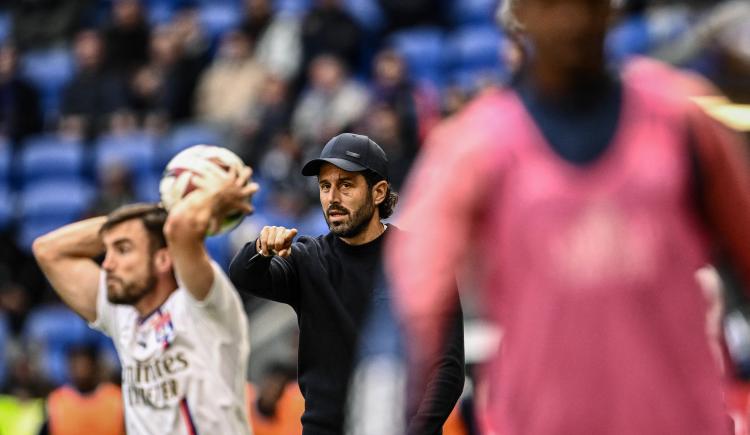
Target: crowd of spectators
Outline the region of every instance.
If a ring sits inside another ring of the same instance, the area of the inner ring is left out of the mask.
[[[388,152],[395,189],[401,186],[422,142],[437,121],[458,111],[477,91],[509,80],[519,58],[516,44],[494,25],[495,0],[19,0],[0,7],[0,342],[0,392],[10,397],[39,398],[68,381],[67,352],[75,343],[102,347],[111,372],[117,363],[105,339],[79,325],[58,303],[29,256],[30,239],[50,226],[50,213],[64,208],[75,196],[73,187],[56,191],[57,201],[40,205],[45,225],[31,226],[35,201],[27,193],[51,180],[66,168],[66,156],[51,158],[52,177],[40,181],[30,168],[32,149],[40,143],[80,153],[73,173],[63,174],[66,186],[82,186],[82,206],[52,222],[60,225],[82,216],[105,213],[122,204],[139,200],[158,200],[158,178],[165,162],[184,146],[207,141],[232,149],[253,167],[262,188],[256,203],[257,212],[234,233],[210,245],[218,260],[226,264],[237,244],[248,240],[265,223],[295,227],[308,234],[327,232],[318,208],[316,184],[300,176],[301,164],[318,152],[328,139],[345,130],[369,135]],[[634,54],[654,55],[705,74],[736,101],[750,103],[750,9],[743,1],[671,2],[627,1],[609,38],[608,51],[614,63]],[[111,147],[123,147],[117,158],[102,157]],[[4,413],[0,404],[0,427]]]

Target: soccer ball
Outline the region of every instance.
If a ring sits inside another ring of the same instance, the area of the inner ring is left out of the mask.
[[[238,171],[245,166],[242,160],[233,152],[225,148],[209,145],[194,145],[176,154],[168,163],[161,178],[159,187],[161,202],[168,212],[173,206],[188,194],[200,188],[197,184],[193,183],[195,177],[206,178],[204,174],[211,169],[206,165],[214,165],[227,172],[233,168]],[[215,235],[229,231],[237,226],[243,218],[242,212],[238,211],[225,216],[218,230],[207,235]]]

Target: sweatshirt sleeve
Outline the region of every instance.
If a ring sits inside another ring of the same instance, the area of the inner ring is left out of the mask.
[[[232,282],[240,292],[275,301],[288,304],[296,308],[299,290],[297,270],[292,258],[297,250],[293,244],[292,255],[288,258],[276,256],[266,257],[256,251],[256,240],[246,244],[235,257],[230,264],[229,273]]]
[[[463,392],[465,377],[463,314],[460,304],[457,300],[455,312],[450,320],[450,329],[446,335],[443,352],[433,368],[424,395],[414,416],[409,422],[408,429],[408,435],[439,435],[444,424]]]
[[[739,274],[746,289],[750,289],[750,224],[750,160],[747,144],[742,137],[706,115],[696,107],[690,113],[690,140],[697,158],[698,170],[698,187],[702,208],[709,227],[721,250],[728,258],[731,265]]]

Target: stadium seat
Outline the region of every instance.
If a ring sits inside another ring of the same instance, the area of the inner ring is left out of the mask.
[[[492,25],[494,22],[495,12],[499,3],[498,0],[453,0],[449,8],[451,21],[456,25],[477,24],[488,24]]]
[[[0,43],[3,43],[7,41],[11,34],[12,26],[12,19],[9,12],[4,11],[0,13]]]
[[[609,60],[615,63],[620,63],[629,57],[635,55],[645,55],[651,50],[652,46],[647,20],[642,16],[633,16],[619,23],[609,31],[606,41],[606,49]]]
[[[382,28],[385,23],[385,18],[377,0],[345,0],[343,4],[345,8],[358,22],[365,29],[371,33],[375,33],[382,29]]]
[[[46,377],[56,385],[62,384],[68,381],[67,358],[67,351],[73,346],[86,345],[97,346],[101,341],[101,334],[90,328],[82,318],[63,305],[51,305],[37,308],[30,313],[25,325],[24,336],[25,340],[40,351],[41,368]]]
[[[163,169],[167,162],[175,155],[181,151],[191,146],[198,144],[208,144],[221,146],[223,141],[218,133],[208,126],[198,123],[190,123],[180,125],[173,129],[162,148],[159,169]]]
[[[285,16],[302,17],[312,4],[312,0],[274,0],[273,5],[275,13]]]
[[[142,174],[152,174],[156,168],[156,161],[157,145],[154,137],[142,132],[137,132],[132,134],[122,135],[111,135],[105,136],[96,142],[95,147],[95,166],[98,173],[114,164],[121,164],[128,168],[136,177]]]
[[[13,150],[10,144],[6,140],[0,139],[0,186],[10,184],[11,180],[11,174],[13,154]]]
[[[506,73],[502,60],[501,49],[504,42],[502,34],[493,26],[468,26],[460,29],[450,35],[448,44],[449,62],[451,73],[451,81],[464,89],[475,89],[482,81],[501,81]]]
[[[7,185],[0,184],[0,233],[9,227],[13,220],[15,211],[15,197],[10,189]]]
[[[91,204],[95,191],[88,183],[81,179],[41,180],[25,186],[19,194],[18,202],[19,206],[17,244],[23,249],[30,252],[31,244],[35,238],[45,233],[81,218]]]
[[[78,141],[65,140],[55,135],[47,134],[28,139],[24,144],[20,152],[20,176],[23,184],[30,183],[43,179],[60,178],[79,178],[84,174],[85,164],[85,153],[83,144]]]
[[[239,23],[242,17],[242,12],[239,5],[231,2],[208,2],[201,5],[199,11],[199,19],[202,27],[207,34],[213,37],[217,37],[226,31],[236,27]]]
[[[47,119],[54,117],[59,111],[60,101],[63,88],[73,78],[74,68],[74,62],[70,51],[63,48],[53,48],[53,49],[33,51],[24,54],[21,59],[21,74],[33,84],[40,92],[43,110]]]
[[[233,256],[229,233],[222,234],[206,238],[205,245],[210,257],[215,261],[226,271],[228,271],[229,265]]]
[[[159,189],[159,185],[161,172],[155,171],[149,174],[143,174],[136,177],[134,189],[136,200],[140,202],[148,202],[155,203],[160,201]]]
[[[410,74],[417,81],[427,81],[439,86],[443,81],[443,71],[445,64],[444,54],[445,50],[445,40],[441,28],[423,27],[395,32],[390,39],[390,45],[405,58]]]

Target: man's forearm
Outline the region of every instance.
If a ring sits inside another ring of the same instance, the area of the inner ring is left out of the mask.
[[[36,258],[42,263],[45,259],[68,258],[94,258],[104,252],[104,247],[99,234],[100,229],[106,221],[105,215],[70,224],[36,239],[33,244],[33,251]]]

